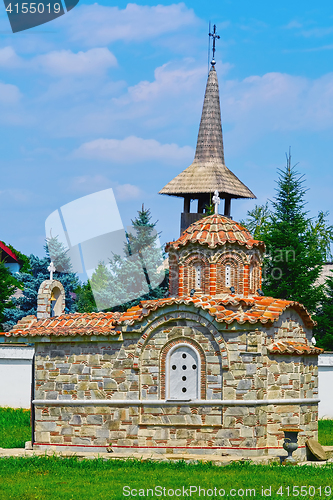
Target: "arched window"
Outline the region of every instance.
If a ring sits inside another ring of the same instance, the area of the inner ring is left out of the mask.
[[[250,266],[249,275],[249,285],[250,291],[253,291],[254,285],[254,278],[253,280],[254,276],[253,277],[254,273],[253,265]]]
[[[195,287],[196,289],[200,289],[201,287],[201,268],[200,264],[196,264],[195,267]]]
[[[231,268],[230,264],[227,264],[225,267],[225,285],[226,287],[230,287],[231,285]]]
[[[167,371],[166,384],[166,399],[185,400],[194,400],[199,398],[200,378],[200,359],[196,350],[188,344],[179,344],[169,351],[166,366]]]
[[[52,290],[51,295],[51,317],[59,316],[62,312],[62,301],[61,292],[59,288],[55,286]]]

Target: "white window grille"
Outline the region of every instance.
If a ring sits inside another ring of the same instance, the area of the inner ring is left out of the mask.
[[[195,267],[195,287],[196,289],[200,289],[201,287],[201,267],[198,263]]]
[[[196,349],[187,344],[176,345],[168,354],[167,365],[167,375],[166,380],[167,386],[166,395],[167,399],[186,400],[192,400],[199,399],[200,375],[200,359]]]
[[[228,263],[225,267],[225,285],[226,287],[230,287],[231,285],[231,267]]]

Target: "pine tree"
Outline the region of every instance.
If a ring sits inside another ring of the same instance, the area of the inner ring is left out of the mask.
[[[155,229],[157,222],[152,222],[150,211],[142,206],[142,210],[138,211],[138,215],[132,223],[133,231],[126,234],[126,242],[124,242],[125,258],[115,255],[110,260],[107,267],[103,262],[98,267],[90,281],[99,309],[122,311],[137,304],[142,300],[149,300],[164,297],[167,291],[167,277],[162,265],[163,257],[161,249],[156,246],[158,237]]]
[[[34,255],[29,256],[30,267],[29,272],[24,272],[16,273],[15,277],[21,285],[23,292],[23,296],[19,298],[13,298],[12,301],[14,308],[5,308],[3,312],[4,320],[3,319],[4,327],[7,330],[14,326],[20,319],[28,315],[37,315],[37,299],[39,287],[44,280],[50,279],[50,273],[47,269],[51,262],[50,253],[57,269],[53,274],[53,278],[60,281],[64,287],[65,291],[65,313],[71,313],[76,311],[75,298],[75,291],[79,285],[79,281],[76,275],[70,271],[70,261],[62,244],[58,242],[54,237],[45,248],[47,256],[42,259]]]
[[[333,275],[327,278],[325,283],[324,292],[324,296],[318,309],[314,318],[317,324],[314,328],[313,332],[316,340],[316,346],[332,351],[333,349],[333,324],[332,320],[333,316]]]

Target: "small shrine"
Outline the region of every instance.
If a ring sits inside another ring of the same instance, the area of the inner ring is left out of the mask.
[[[261,288],[264,243],[254,239],[242,225],[230,218],[230,199],[240,197],[254,198],[253,194],[224,164],[222,133],[215,62],[213,58],[207,86],[195,160],[192,165],[162,189],[161,193],[184,197],[183,230],[179,238],[167,245],[170,269],[170,296],[158,300],[144,301],[123,313],[113,312],[63,314],[66,297],[61,286],[52,276],[41,285],[38,300],[38,315],[25,317],[9,332],[1,334],[7,343],[29,342],[35,344],[34,377],[32,396],[33,448],[40,450],[78,450],[105,451],[107,446],[128,456],[132,452],[238,454],[242,456],[281,455],[284,436],[281,426],[300,427],[298,454],[305,457],[305,440],[318,437],[318,356],[322,351],[311,344],[313,321],[301,303],[263,296]],[[214,215],[204,214],[203,207],[211,194],[215,206]],[[190,199],[198,199],[198,211],[190,225]],[[225,200],[224,216],[218,213],[220,198]]]

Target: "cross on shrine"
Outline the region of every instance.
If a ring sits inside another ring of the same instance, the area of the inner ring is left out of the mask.
[[[220,36],[216,34],[216,25],[214,25],[213,28],[213,32],[211,33],[209,33],[209,37],[212,37],[213,39],[213,48],[212,50],[213,54],[213,58],[211,62],[212,66],[215,66],[216,63],[215,58],[215,53],[216,49],[215,47],[216,39],[220,39]]]
[[[213,203],[215,206],[215,214],[218,214],[218,205],[220,204],[220,200],[219,193],[217,190],[215,190],[214,195],[212,199]]]
[[[50,273],[50,280],[53,280],[53,272],[57,271],[56,270],[56,269],[52,261],[51,262],[47,269]]]

